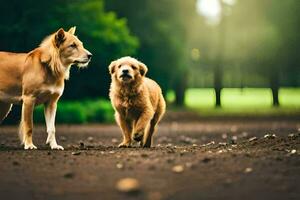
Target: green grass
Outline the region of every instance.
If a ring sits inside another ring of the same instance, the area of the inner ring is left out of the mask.
[[[109,123],[114,121],[114,112],[112,107],[109,101],[100,99],[101,100],[95,100],[73,101],[59,101],[58,104],[56,116],[56,123],[75,123],[79,124],[86,123]],[[41,105],[36,108],[34,112],[34,121],[37,123],[44,123],[44,107]]]
[[[222,90],[221,98],[223,103],[221,108],[216,109],[214,106],[215,102],[214,89],[196,89],[192,88],[187,90],[185,105],[188,110],[196,111],[203,116],[283,116],[290,116],[295,115],[300,116],[300,89],[294,89],[286,88],[280,89],[279,95],[281,104],[281,107],[277,108],[272,107],[272,97],[270,89],[255,89],[251,88],[239,89],[226,88]],[[59,101],[56,116],[56,123],[74,123],[78,124],[87,123],[109,123],[114,122],[114,112],[112,106],[108,100],[99,99],[97,100],[71,101]],[[35,109],[34,118],[35,123],[44,123],[44,115],[43,106],[39,106]],[[173,102],[175,97],[174,92],[168,92],[166,97],[168,102]],[[168,109],[176,109],[169,106],[168,106]]]
[[[284,88],[280,89],[279,94],[279,98],[281,105],[279,108],[272,107],[272,94],[270,89],[266,88],[243,88],[245,89],[227,88],[223,89],[221,94],[222,108],[215,108],[215,94],[213,88],[203,89],[196,88],[192,88],[187,90],[185,100],[185,104],[188,109],[194,110],[205,116],[242,116],[240,115],[246,116],[250,115],[253,116],[260,115],[258,116],[267,115],[300,115],[300,88]],[[174,101],[174,92],[169,92],[167,95],[167,100],[170,102]]]

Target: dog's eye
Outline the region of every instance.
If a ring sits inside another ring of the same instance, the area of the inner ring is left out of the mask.
[[[78,46],[74,43],[72,44],[68,47],[75,48]]]
[[[119,70],[121,67],[121,65],[119,65],[118,68]]]
[[[136,66],[132,65],[132,67],[131,65],[132,69],[136,70],[138,68]]]

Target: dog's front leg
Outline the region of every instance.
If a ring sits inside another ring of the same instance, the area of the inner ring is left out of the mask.
[[[20,128],[20,138],[22,142],[24,145],[24,149],[37,149],[37,147],[33,144],[32,140],[33,130],[33,113],[35,102],[35,98],[34,98],[30,96],[23,96],[22,100],[23,100],[22,108],[22,112]]]
[[[116,120],[122,131],[123,137],[123,141],[117,146],[121,148],[124,147],[130,147],[131,145],[131,137],[130,137],[132,130],[132,126],[131,122],[128,121],[118,113],[116,111],[115,116]]]
[[[142,112],[136,123],[134,129],[133,136],[132,136],[135,141],[141,141],[143,143],[143,139],[145,130],[148,125],[150,124],[150,120],[151,120],[154,114],[154,111],[150,109],[148,109],[143,112],[143,114]],[[141,145],[143,146],[143,144]]]
[[[62,146],[58,145],[56,140],[55,133],[55,119],[57,107],[57,102],[59,97],[55,97],[51,99],[50,100],[49,102],[45,104],[44,112],[46,123],[48,136],[46,142],[46,144],[49,144],[51,148],[51,149],[64,150],[64,149]]]

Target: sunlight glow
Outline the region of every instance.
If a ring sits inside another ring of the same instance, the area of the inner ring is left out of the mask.
[[[219,23],[221,15],[221,5],[219,0],[198,0],[196,5],[197,11],[198,13],[206,18],[208,23],[217,24]]]
[[[205,17],[207,23],[211,25],[215,25],[219,24],[220,21],[222,16],[222,12],[224,12],[224,15],[230,15],[231,7],[238,2],[236,1],[238,0],[197,0],[196,7],[198,14],[199,14]],[[225,10],[224,8],[221,8],[225,6]],[[224,11],[221,10],[224,9]]]

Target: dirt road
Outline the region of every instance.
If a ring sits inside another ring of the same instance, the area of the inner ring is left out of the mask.
[[[122,137],[117,126],[109,125],[57,126],[57,135],[59,143],[65,147],[66,151],[52,151],[44,144],[46,139],[45,127],[35,127],[34,141],[40,150],[25,151],[20,147],[17,135],[17,126],[0,126],[0,199],[73,199],[147,199],[152,200],[171,199],[296,199],[300,199],[300,121],[279,119],[269,120],[257,119],[259,120],[217,120],[182,122],[169,122],[162,123],[155,138],[154,148],[148,149],[133,148],[121,149],[116,147]],[[133,193],[120,193],[116,188],[117,181],[126,177],[131,177],[137,179],[139,183],[138,191]]]

